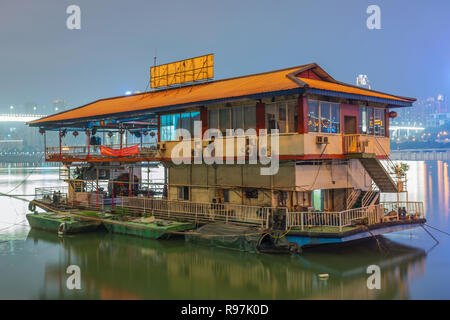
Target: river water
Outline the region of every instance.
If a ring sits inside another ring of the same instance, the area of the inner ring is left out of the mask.
[[[0,299],[450,299],[450,237],[432,229],[428,229],[439,241],[439,245],[421,228],[393,233],[386,236],[378,243],[372,240],[345,246],[310,249],[298,256],[241,253],[236,251],[192,245],[180,240],[155,241],[103,233],[82,234],[60,238],[54,233],[30,229],[26,220],[27,202],[0,195]],[[408,185],[410,201],[424,201],[428,224],[450,233],[449,212],[449,171],[447,162],[432,162],[409,162]],[[58,171],[50,168],[25,169],[15,168],[1,168],[0,173],[0,192],[26,196],[34,193],[34,187],[62,185],[58,178]],[[81,290],[69,290],[65,284],[69,276],[66,272],[69,265],[79,265],[81,272]],[[381,270],[381,289],[367,289],[368,265],[378,265]],[[328,279],[322,281],[318,274],[329,273]]]

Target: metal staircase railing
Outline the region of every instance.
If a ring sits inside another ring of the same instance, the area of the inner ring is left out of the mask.
[[[390,176],[395,183],[399,192],[406,191],[406,174],[399,174],[398,171],[398,165],[397,165],[390,159],[389,155],[384,148],[379,142],[377,137],[375,137],[376,145],[378,149],[385,157],[385,163],[384,163],[380,161],[383,166]]]
[[[353,208],[353,207],[361,194],[362,190],[358,189],[353,189],[352,193],[348,196],[346,203],[346,208],[347,210]]]

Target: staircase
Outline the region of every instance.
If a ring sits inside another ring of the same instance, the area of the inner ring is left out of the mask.
[[[390,174],[376,157],[367,157],[365,158],[359,158],[359,160],[362,165],[368,173],[372,179],[378,187],[381,192],[386,193],[397,193],[398,189],[397,185],[394,181]]]
[[[346,207],[347,211],[349,209],[355,208],[354,207],[362,192],[362,190],[358,189],[353,189],[351,194],[348,197],[346,203]]]
[[[59,168],[59,180],[64,181],[69,179],[69,170],[67,166],[61,165]]]

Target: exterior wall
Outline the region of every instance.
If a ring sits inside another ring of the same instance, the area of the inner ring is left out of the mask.
[[[218,189],[227,189],[229,193],[229,203],[250,205],[269,206],[273,205],[272,189],[294,189],[295,185],[295,163],[292,161],[281,162],[278,174],[271,176],[265,176],[260,174],[261,165],[257,164],[253,165],[220,165],[216,166],[210,165],[187,165],[171,166],[168,168],[169,176],[169,199],[174,200],[178,199],[178,186],[191,186],[190,195],[190,200],[194,202],[212,202],[213,198],[218,197]],[[258,189],[258,198],[246,198],[245,193],[245,189]]]
[[[357,159],[351,159],[346,162],[338,161],[332,161],[322,164],[319,171],[319,165],[301,165],[297,164],[295,170],[295,176],[297,188],[301,190],[335,189],[352,188],[366,190],[370,187],[372,180],[368,173],[365,170]]]

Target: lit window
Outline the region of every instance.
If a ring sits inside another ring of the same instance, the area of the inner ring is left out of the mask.
[[[324,102],[320,102],[312,100],[308,100],[308,131],[311,132],[334,133],[340,133],[340,105],[335,103]]]
[[[372,135],[374,134],[374,115],[373,108],[369,107],[367,107],[367,121],[368,127],[367,134]]]
[[[326,102],[320,102],[320,121],[321,125],[320,127],[320,131],[324,133],[330,133],[331,131],[331,125],[330,116],[331,118],[330,112],[331,104]]]
[[[318,101],[310,100],[308,100],[308,131],[311,132],[319,132],[319,105]]]
[[[363,106],[359,108],[359,129],[361,134],[367,134],[367,108]]]
[[[384,120],[385,110],[383,109],[374,109],[374,131],[375,135],[380,136],[385,136],[385,118]]]

